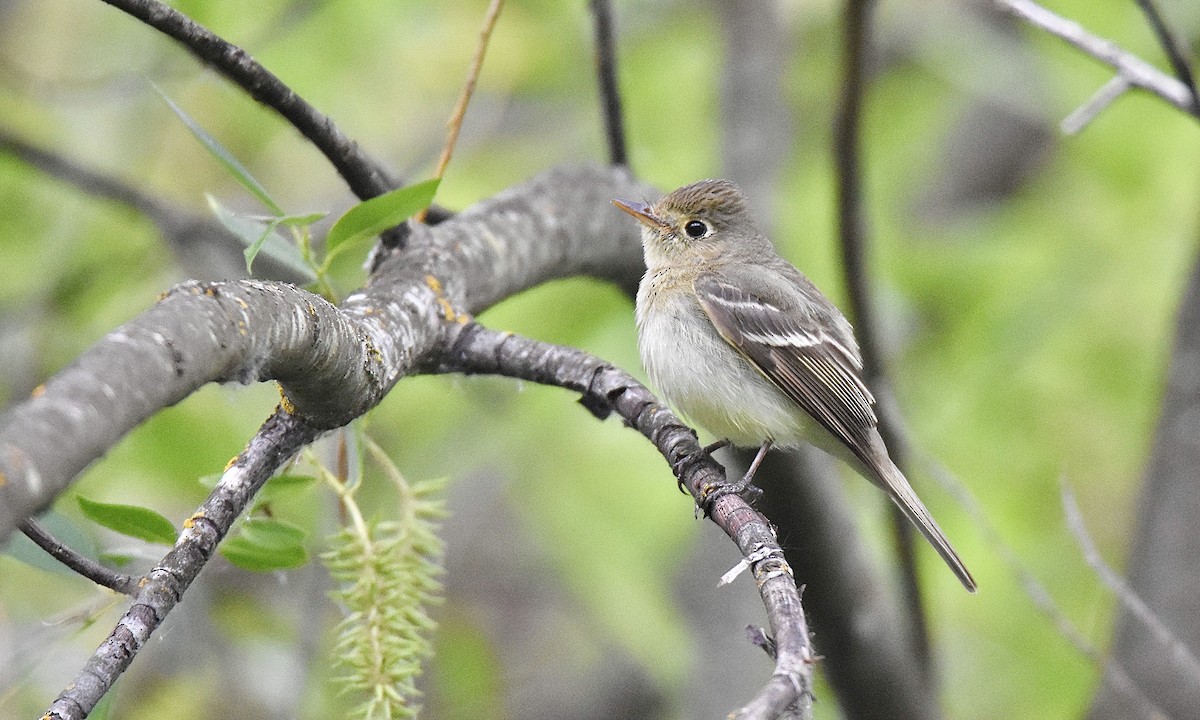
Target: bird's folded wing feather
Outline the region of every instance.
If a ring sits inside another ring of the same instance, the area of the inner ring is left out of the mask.
[[[878,424],[873,408],[874,399],[861,377],[861,362],[852,338],[836,338],[837,330],[824,328],[814,317],[795,311],[788,312],[714,274],[702,274],[693,284],[701,306],[721,336],[745,357],[770,381],[859,456],[870,455],[870,432]]]

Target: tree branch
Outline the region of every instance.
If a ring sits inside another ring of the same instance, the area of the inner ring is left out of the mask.
[[[137,591],[138,579],[128,575],[117,573],[85,556],[78,553],[56,538],[37,521],[30,519],[21,524],[21,530],[28,538],[54,558],[73,571],[94,582],[122,594],[131,595]]]
[[[844,273],[853,321],[862,353],[866,380],[875,391],[880,431],[893,461],[903,472],[909,469],[907,446],[901,433],[896,429],[900,414],[894,403],[882,360],[883,354],[866,267],[866,219],[859,162],[862,154],[859,138],[863,100],[868,82],[866,65],[870,42],[870,20],[875,0],[847,0],[844,17],[844,76],[835,127],[834,149],[837,174],[839,234]],[[932,662],[928,629],[917,572],[913,528],[898,508],[891,507],[889,512],[896,544],[914,654],[932,681]]]
[[[1200,661],[1196,656],[1112,567],[1105,562],[1088,531],[1075,496],[1065,478],[1060,478],[1060,497],[1067,525],[1076,541],[1086,562],[1120,602],[1123,610],[1138,621],[1159,644],[1181,677],[1186,677],[1191,685],[1200,686]]]
[[[1174,337],[1160,411],[1139,494],[1134,531],[1125,571],[1129,587],[1192,654],[1200,656],[1200,597],[1195,590],[1200,584],[1200,502],[1197,494],[1196,469],[1200,464],[1200,365],[1194,361],[1200,354],[1200,260],[1194,259],[1174,323]],[[1200,704],[1200,685],[1186,666],[1174,658],[1128,607],[1122,607],[1116,619],[1105,681],[1095,697],[1087,717],[1091,720],[1127,718],[1141,707],[1113,677],[1113,669],[1126,668],[1134,683],[1165,713],[1177,718],[1193,717]]]
[[[957,503],[970,517],[974,526],[1019,584],[1023,592],[1033,605],[1051,624],[1057,633],[1094,666],[1102,669],[1104,681],[1109,684],[1134,708],[1139,718],[1169,720],[1169,716],[1156,707],[1146,696],[1119,662],[1112,659],[1106,660],[1105,655],[1070,618],[1041,581],[1033,574],[1011,546],[1005,541],[979,501],[963,483],[933,458],[926,458],[926,463],[933,478],[956,499]]]
[[[987,0],[992,6],[1006,13],[1031,24],[1073,45],[1085,53],[1115,69],[1130,85],[1152,93],[1194,117],[1200,117],[1200,109],[1194,92],[1187,84],[1169,76],[1138,57],[1124,50],[1112,42],[1089,33],[1078,23],[1061,17],[1030,0]]]
[[[195,514],[186,521],[174,548],[147,575],[128,610],[75,678],[51,705],[43,717],[52,720],[83,720],[128,667],[154,631],[159,627],[212,556],[220,542],[260,488],[276,470],[301,448],[317,438],[321,430],[280,409],[269,418],[245,450],[225,472],[217,486]]]
[[[393,189],[398,184],[382,166],[343,133],[331,119],[316,109],[241,48],[227,41],[180,12],[155,0],[103,0],[180,43],[198,59],[241,87],[258,102],[274,110],[291,124],[325,156],[359,199],[366,200]],[[406,240],[409,226],[401,225],[382,234],[383,244],[390,248],[400,247]],[[436,222],[448,217],[449,213],[441,208],[430,208],[429,216]]]
[[[621,99],[618,87],[616,60],[614,17],[611,0],[591,0],[589,4],[593,17],[595,38],[596,68],[610,163],[617,166],[628,166],[628,158]]]
[[[279,380],[290,408],[314,426],[326,429],[340,426],[372,408],[398,380],[436,351],[446,326],[526,288],[554,278],[585,274],[633,287],[642,270],[638,230],[620,221],[608,203],[612,197],[654,193],[618,169],[571,168],[551,170],[435,227],[416,226],[411,248],[386,257],[366,288],[350,296],[340,308],[295,287],[267,282],[187,283],[166,294],[157,305],[105,337],[0,420],[0,541],[29,516],[48,506],[78,474],[139,423],[209,382]]]
[[[786,555],[804,589],[804,605],[814,632],[814,642],[822,670],[836,695],[838,705],[845,718],[899,718],[927,720],[940,717],[937,696],[926,680],[926,670],[914,659],[903,603],[896,594],[885,590],[889,585],[871,548],[866,544],[831,457],[813,448],[791,453],[769,453],[756,478],[764,492],[756,504],[767,517],[781,520],[779,534],[786,539]]]
[[[430,371],[499,375],[567,388],[582,393],[581,403],[601,419],[613,411],[655,444],[671,466],[681,484],[722,530],[734,540],[752,569],[773,631],[776,668],[771,680],[752,702],[735,713],[738,718],[773,718],[798,701],[811,712],[811,674],[814,661],[807,626],[792,571],[785,560],[769,521],[735,495],[722,495],[713,500],[709,495],[726,480],[724,470],[699,446],[696,435],[629,374],[578,349],[552,345],[513,334],[497,332],[469,322],[454,331],[447,351]]]
[[[1151,26],[1171,65],[1177,79],[1190,90],[1193,101],[1193,108],[1196,109],[1197,95],[1197,90],[1187,50],[1184,45],[1169,28],[1152,0],[1136,0]]]

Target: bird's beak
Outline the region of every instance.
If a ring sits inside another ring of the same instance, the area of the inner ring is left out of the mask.
[[[616,207],[632,216],[651,229],[659,231],[670,231],[670,225],[665,221],[653,213],[650,205],[641,202],[619,199],[614,199],[612,202]]]

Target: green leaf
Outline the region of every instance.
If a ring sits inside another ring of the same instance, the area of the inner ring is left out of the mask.
[[[302,546],[308,534],[300,527],[288,522],[271,518],[249,518],[243,522],[240,528],[240,536],[261,546],[272,548],[285,548],[295,546]]]
[[[227,540],[220,547],[220,552],[230,563],[247,570],[263,572],[300,567],[308,563],[308,553],[303,546],[291,546],[276,548],[260,545],[244,537],[239,536]]]
[[[294,226],[299,227],[308,226],[324,218],[329,213],[324,211],[317,212],[299,215],[289,215],[276,218],[280,224],[288,226]]]
[[[147,508],[129,505],[102,503],[79,496],[77,500],[84,515],[91,520],[116,532],[150,542],[171,545],[175,543],[177,536],[176,528],[172,522],[160,514]]]
[[[252,262],[260,251],[267,256],[283,264],[311,282],[316,279],[316,274],[294,243],[275,232],[277,226],[289,218],[271,218],[266,220],[240,215],[224,207],[213,196],[205,194],[210,207],[220,222],[224,226],[246,245],[247,270],[251,271]]]
[[[294,492],[306,490],[318,482],[317,478],[310,476],[286,474],[273,477],[265,484],[258,497],[263,501],[270,501]]]
[[[308,553],[304,545],[307,535],[303,529],[284,521],[268,518],[249,518],[241,524],[238,535],[227,540],[220,546],[220,552],[233,564],[252,571],[269,571],[298,567],[308,562]]]
[[[402,222],[428,206],[432,201],[441,180],[433,179],[394,190],[363,202],[351,208],[334,223],[326,238],[326,264],[336,254],[357,241],[372,237]]]
[[[120,569],[129,565],[135,558],[131,555],[122,553],[104,552],[99,553],[99,560],[104,564],[113,568]]]
[[[277,217],[285,215],[284,211],[269,195],[266,190],[232,154],[168,97],[158,86],[151,83],[156,91],[202,145],[212,154],[233,177]]]

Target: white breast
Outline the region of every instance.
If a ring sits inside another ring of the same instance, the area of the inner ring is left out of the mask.
[[[795,446],[804,439],[811,421],[805,413],[787,399],[741,355],[720,337],[690,292],[673,294],[665,300],[660,290],[671,280],[661,273],[644,279],[639,290],[637,323],[641,358],[653,385],[666,401],[689,419],[720,438],[727,438],[739,446],[752,448],[771,438],[780,445]]]

